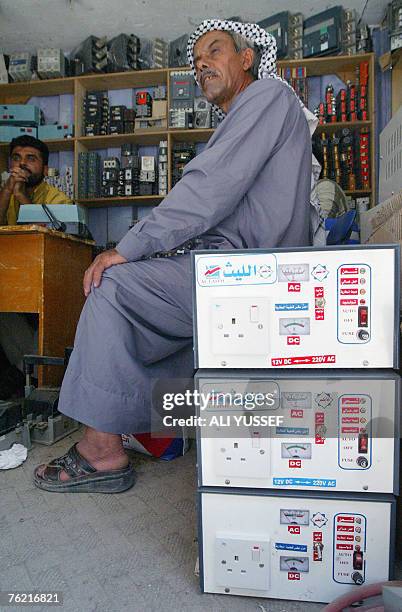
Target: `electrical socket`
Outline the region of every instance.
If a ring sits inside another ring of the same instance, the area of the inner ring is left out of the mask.
[[[270,441],[265,431],[258,431],[250,428],[248,432],[244,432],[244,437],[233,438],[223,437],[219,439],[213,439],[214,449],[214,463],[216,474],[226,477],[252,478],[261,479],[261,477],[268,478],[270,471]]]
[[[211,328],[212,338],[212,350],[214,354],[223,355],[260,355],[269,353],[269,303],[268,299],[248,297],[250,298],[222,298],[211,303],[212,315],[212,324]]]
[[[251,538],[251,537],[241,539],[229,534],[218,533],[215,542],[216,580],[221,586],[228,587],[267,591],[270,585],[269,549],[270,543],[269,538],[263,539],[260,537]]]

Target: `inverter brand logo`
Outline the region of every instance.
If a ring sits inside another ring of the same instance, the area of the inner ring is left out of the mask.
[[[213,266],[207,266],[207,268],[204,274],[206,277],[217,278],[220,276],[221,267],[212,265]]]
[[[247,285],[270,284],[276,282],[277,278],[277,266],[276,257],[272,254],[240,255],[224,256],[220,257],[202,256],[197,257],[197,281],[200,286],[231,285]]]

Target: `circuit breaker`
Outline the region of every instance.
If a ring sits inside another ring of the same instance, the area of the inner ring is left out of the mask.
[[[324,250],[312,248],[273,250],[193,251],[193,267],[195,300],[194,325],[196,368],[390,368],[397,367],[399,283],[399,246],[359,246],[353,247],[328,247]]]
[[[271,371],[244,371],[200,370],[196,375],[196,388],[202,398],[197,412],[204,424],[198,428],[198,446],[199,486],[259,488],[295,490],[309,490],[361,492],[367,495],[374,493],[399,493],[399,439],[400,377],[391,371],[327,371],[322,372],[307,370],[292,372],[287,370]]]
[[[395,501],[390,497],[361,501],[352,496],[348,499],[337,498],[336,494],[326,498],[323,494],[313,496],[289,495],[281,496],[270,493],[253,494],[245,493],[223,494],[216,490],[200,492],[201,540],[201,587],[204,592],[307,601],[328,602],[361,585],[389,580],[393,559],[389,544],[394,528]]]

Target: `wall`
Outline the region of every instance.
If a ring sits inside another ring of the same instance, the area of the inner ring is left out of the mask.
[[[325,0],[296,0],[284,2],[277,0],[255,0],[247,4],[241,0],[138,0],[0,0],[0,51],[12,52],[22,50],[34,50],[41,46],[54,46],[63,48],[66,52],[71,50],[90,34],[101,36],[106,35],[110,37],[121,32],[134,33],[141,37],[161,37],[171,41],[185,33],[192,31],[199,22],[206,18],[217,17],[223,18],[238,15],[245,21],[257,21],[284,10],[303,13],[305,18],[335,5]],[[368,0],[363,22],[376,25],[381,21],[387,4],[387,0]],[[343,6],[356,9],[359,16],[365,5],[365,0],[346,0]]]

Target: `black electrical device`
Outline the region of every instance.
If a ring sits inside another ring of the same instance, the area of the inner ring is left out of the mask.
[[[341,52],[342,34],[342,22],[343,10],[342,6],[336,6],[311,17],[304,21],[303,38],[303,57],[306,58],[316,56],[322,56],[330,54],[335,54]]]
[[[277,58],[282,59],[288,55],[288,40],[289,18],[289,11],[283,11],[261,21],[256,24],[275,37],[277,45]]]

